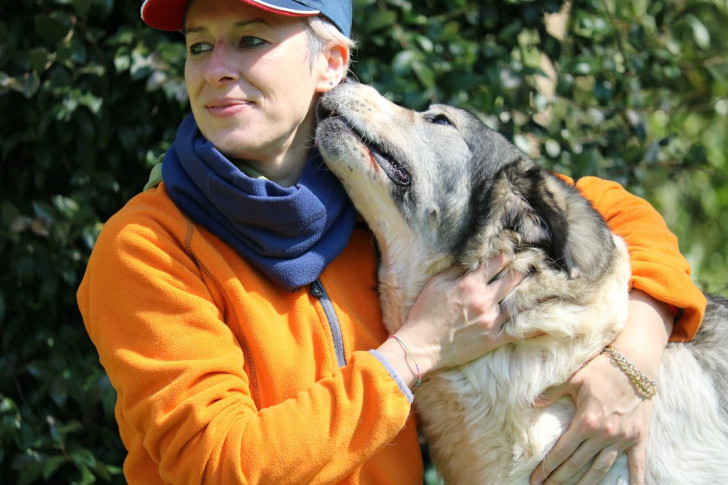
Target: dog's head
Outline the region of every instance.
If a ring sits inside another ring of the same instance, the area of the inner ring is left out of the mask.
[[[424,112],[412,111],[391,103],[372,88],[362,84],[346,83],[324,95],[319,103],[318,116],[317,143],[328,166],[341,180],[358,209],[384,246],[400,245],[400,251],[406,251],[407,244],[425,245],[433,258],[449,255],[469,269],[499,252],[517,252],[524,248],[538,248],[545,253],[548,264],[554,269],[572,275],[581,267],[593,264],[592,255],[573,251],[569,236],[574,211],[582,211],[591,220],[599,217],[586,202],[574,207],[571,198],[579,198],[573,189],[533,163],[527,156],[469,112],[448,105],[434,105]],[[612,241],[605,227],[600,236]]]

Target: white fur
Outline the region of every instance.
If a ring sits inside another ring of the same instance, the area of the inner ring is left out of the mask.
[[[542,289],[552,287],[546,278],[530,277],[505,302],[512,316],[508,332],[522,335],[536,329],[547,332],[546,336],[524,340],[502,347],[458,368],[439,371],[428,375],[416,392],[417,409],[424,422],[430,448],[438,467],[438,471],[448,484],[498,483],[503,484],[527,484],[529,475],[570,423],[574,410],[573,402],[565,400],[547,408],[535,408],[530,404],[548,387],[561,383],[612,340],[626,319],[627,284],[629,274],[628,257],[623,242],[615,238],[620,252],[620,261],[611,277],[591,293],[592,302],[577,304],[560,301],[542,304],[529,311],[518,311],[538,299]],[[398,273],[396,266],[418,267],[410,258],[400,258],[382,266],[381,276],[386,278]],[[622,474],[615,470],[607,483],[617,483],[616,476]],[[403,312],[391,321],[403,321],[408,307]],[[394,301],[398,296],[390,294],[385,299]],[[407,282],[401,281],[397,286],[404,286]],[[512,264],[518,265],[518,256]]]

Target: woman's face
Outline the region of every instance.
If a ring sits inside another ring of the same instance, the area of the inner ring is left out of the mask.
[[[312,143],[315,116],[312,109],[317,93],[329,88],[329,66],[326,55],[322,54],[312,63],[309,54],[308,34],[301,19],[268,13],[235,0],[194,0],[188,8],[185,26],[187,53],[185,80],[193,114],[203,135],[228,157],[245,160],[248,164],[270,178],[279,180],[302,164]]]

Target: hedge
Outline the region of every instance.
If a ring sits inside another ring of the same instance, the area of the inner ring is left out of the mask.
[[[0,465],[4,483],[123,483],[121,470],[124,454],[112,414],[115,395],[87,337],[75,303],[75,293],[97,235],[105,220],[143,187],[150,168],[166,150],[187,108],[182,79],[185,50],[179,34],[157,32],[145,27],[138,18],[139,3],[108,0],[23,0],[3,3],[0,24],[0,250],[3,266],[0,276]],[[568,5],[561,1],[355,0],[354,34],[359,44],[352,75],[377,87],[392,99],[417,110],[437,101],[469,108],[548,167],[575,176],[592,174],[615,180],[652,202],[663,214],[693,266],[696,281],[709,290],[727,294],[728,165],[728,4],[724,1],[575,0]],[[427,481],[437,481],[430,470]]]

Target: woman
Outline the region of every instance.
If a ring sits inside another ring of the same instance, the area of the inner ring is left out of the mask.
[[[507,318],[497,305],[519,281],[514,276],[489,283],[506,262],[490,260],[480,270],[459,278],[447,273],[434,278],[422,292],[403,328],[389,339],[382,324],[375,288],[376,254],[369,231],[358,223],[356,214],[338,182],[323,168],[313,143],[316,99],[343,79],[349,66],[351,3],[346,0],[147,0],[141,10],[144,21],[154,28],[184,31],[188,52],[184,75],[193,114],[184,120],[163,164],[163,182],[135,197],[106,224],[94,250],[77,296],[85,324],[117,393],[116,418],[128,456],[123,467],[128,483],[422,483],[422,465],[412,408],[412,389],[426,372],[464,362],[509,341],[497,331]],[[696,330],[704,304],[689,279],[687,266],[660,217],[647,205],[610,183],[592,179],[579,186],[629,242],[635,268],[629,324],[613,344],[648,375],[654,375],[673,323],[675,308],[681,312],[673,334],[689,338]],[[634,483],[640,483],[649,406],[635,391],[628,378],[605,357],[598,357],[544,401],[570,392],[578,402],[578,416],[532,479],[559,483],[567,477],[583,475],[583,483],[593,483],[610,467],[617,453],[629,449]]]

